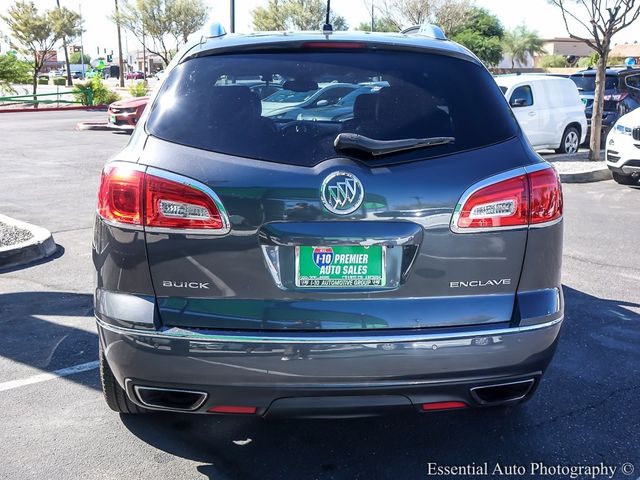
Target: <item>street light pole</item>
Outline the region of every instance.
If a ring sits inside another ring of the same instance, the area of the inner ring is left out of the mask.
[[[85,77],[84,54],[83,41],[83,28],[81,28],[80,33],[81,53],[82,76],[83,80]],[[81,3],[79,3],[79,13],[82,18],[82,14]]]
[[[146,71],[147,69],[146,46],[146,42],[145,29],[144,22],[142,25],[142,36],[143,58],[143,79],[145,79],[146,81],[147,75]]]
[[[124,67],[122,47],[121,32],[120,20],[119,15],[119,11],[118,0],[115,0],[115,10],[117,30],[118,49],[119,59],[119,83],[120,87],[124,87]]]
[[[69,58],[68,47],[66,36],[63,36],[62,41],[63,39],[63,45],[65,61],[65,65],[67,73],[67,86],[72,86],[73,84],[71,75]],[[60,9],[60,0],[56,0],[57,2],[57,8]]]
[[[230,0],[230,31],[231,33],[235,33],[235,0]]]
[[[371,0],[371,31],[373,34],[374,30],[375,23],[374,18],[374,0]]]

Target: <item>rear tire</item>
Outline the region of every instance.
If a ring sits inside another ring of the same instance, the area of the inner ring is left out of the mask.
[[[621,174],[616,172],[612,172],[613,179],[619,184],[624,185],[638,185],[639,183],[638,178],[636,178],[630,175]]]
[[[105,400],[110,409],[118,413],[133,414],[146,413],[148,410],[138,406],[129,399],[124,389],[120,386],[112,372],[100,347],[99,359],[100,369],[100,376],[102,388]]]
[[[569,154],[573,154],[577,153],[579,147],[580,141],[580,135],[578,129],[574,127],[567,127],[564,132],[561,141],[559,148],[555,150],[556,153]]]

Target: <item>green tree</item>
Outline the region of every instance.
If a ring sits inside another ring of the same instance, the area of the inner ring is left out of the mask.
[[[320,30],[325,23],[326,15],[326,2],[323,0],[269,0],[267,7],[257,7],[252,11],[253,23],[255,29],[261,31],[306,30]],[[330,21],[335,30],[348,30],[348,25],[343,17],[331,12]]]
[[[572,38],[583,42],[594,50],[599,56],[596,67],[596,72],[590,143],[590,160],[600,160],[602,116],[604,101],[606,68],[610,51],[613,36],[634,23],[640,16],[640,3],[635,0],[586,0],[568,2],[567,0],[549,0],[549,3],[553,4],[560,8],[567,33]],[[577,36],[576,31],[582,34]]]
[[[523,24],[510,31],[505,34],[503,42],[504,52],[511,57],[511,68],[515,67],[516,62],[520,65],[526,64],[527,58],[539,54],[545,53],[544,42],[539,36],[536,31],[530,30]]]
[[[17,1],[8,10],[6,15],[0,16],[8,26],[15,41],[19,44],[22,51],[30,55],[34,59],[32,83],[34,95],[37,90],[37,78],[47,59],[47,53],[54,49],[60,40],[64,37],[68,39],[76,37],[80,33],[81,18],[79,14],[64,7],[46,11],[40,14],[33,1]]]
[[[470,0],[382,0],[378,3],[374,3],[381,16],[387,19],[395,25],[395,31],[399,31],[407,27],[423,24],[427,21],[438,25],[448,34],[457,29],[467,21],[472,9]],[[372,5],[365,0],[368,10]]]
[[[4,91],[11,93],[15,93],[15,91],[11,85],[29,83],[31,80],[33,67],[31,63],[23,60],[19,60],[15,55],[8,54],[6,55],[0,55],[0,92]]]
[[[82,61],[82,57],[81,52],[75,52],[70,55],[69,60],[70,64],[79,64],[83,63]],[[84,64],[89,65],[91,61],[91,56],[85,53],[83,57],[84,57]]]
[[[502,42],[504,35],[504,30],[498,18],[490,13],[485,9],[476,7],[472,7],[467,16],[465,21],[456,26],[453,30],[449,32],[449,37],[453,40],[465,46],[480,58],[486,65],[497,65],[502,58],[503,54]]]
[[[166,66],[179,47],[187,42],[189,36],[204,26],[208,17],[208,8],[204,0],[135,0],[122,2],[119,9],[112,16],[113,21],[128,30],[145,46],[146,50],[159,56]]]
[[[398,29],[395,23],[389,19],[384,17],[379,18],[374,18],[374,32],[397,32]],[[356,30],[363,31],[371,31],[371,21],[367,22],[361,22],[356,28]]]

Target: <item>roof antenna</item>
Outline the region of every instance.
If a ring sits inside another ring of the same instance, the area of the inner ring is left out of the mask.
[[[324,25],[322,29],[323,33],[327,34],[333,32],[333,28],[330,22],[330,0],[327,0],[326,16],[326,20]]]

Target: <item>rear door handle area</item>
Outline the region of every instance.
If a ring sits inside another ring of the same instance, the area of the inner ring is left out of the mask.
[[[537,113],[532,111],[527,114],[532,117],[536,115],[536,114]]]

